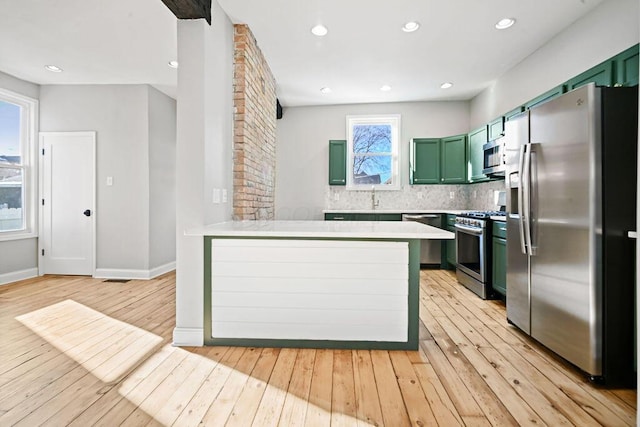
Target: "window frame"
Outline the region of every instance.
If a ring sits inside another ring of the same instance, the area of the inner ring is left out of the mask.
[[[21,165],[0,166],[2,168],[21,169],[23,173],[23,228],[19,230],[0,231],[0,241],[6,241],[38,237],[37,206],[38,184],[37,157],[38,109],[38,100],[0,87],[0,100],[20,106],[21,110],[20,148],[21,154]]]
[[[347,170],[346,189],[359,191],[368,190],[394,191],[401,190],[400,173],[400,150],[401,114],[379,114],[375,115],[346,115],[347,145]],[[353,142],[353,130],[354,126],[364,124],[386,124],[391,125],[391,184],[355,184],[353,181],[353,164],[355,156]]]

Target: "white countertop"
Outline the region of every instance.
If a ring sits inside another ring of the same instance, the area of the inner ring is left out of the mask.
[[[365,209],[328,209],[321,212],[326,213],[334,213],[357,214],[401,214],[405,213],[409,214],[430,213],[453,214],[458,214],[469,210],[458,210],[436,209]]]
[[[454,239],[454,233],[434,227],[415,222],[385,221],[319,221],[235,221],[219,223],[192,229],[185,230],[186,236],[240,237],[288,237],[311,238],[328,238],[345,239],[349,238],[378,239]]]
[[[494,221],[497,221],[506,222],[506,216],[491,216],[490,219]]]

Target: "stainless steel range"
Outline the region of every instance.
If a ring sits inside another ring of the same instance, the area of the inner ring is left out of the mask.
[[[455,227],[456,231],[457,279],[463,285],[482,298],[487,299],[495,297],[491,284],[491,275],[490,271],[491,261],[491,216],[504,216],[506,212],[498,211],[475,211],[461,214],[456,217]]]

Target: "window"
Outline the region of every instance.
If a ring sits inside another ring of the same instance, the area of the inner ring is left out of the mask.
[[[383,116],[347,116],[348,162],[347,189],[385,189],[396,190],[400,189],[398,166],[400,115],[387,115]]]
[[[33,165],[34,166],[37,101],[11,92],[0,89],[0,240],[35,236],[35,202],[36,192]]]

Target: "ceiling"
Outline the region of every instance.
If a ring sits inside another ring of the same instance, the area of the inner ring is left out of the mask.
[[[175,98],[177,81],[177,70],[170,68],[168,62],[177,58],[177,19],[160,0],[0,0],[0,70],[22,79],[40,84],[151,84]],[[56,73],[45,70],[44,65],[54,64],[65,71]]]
[[[279,99],[284,106],[431,100],[467,100],[479,93],[498,77],[600,3],[613,0],[242,0],[218,0],[233,22],[249,24],[276,78]],[[168,61],[176,58],[176,19],[160,0],[0,0],[0,71],[39,84],[117,84],[148,83],[175,98],[177,71],[167,66]],[[518,21],[510,29],[498,31],[493,26],[502,17],[513,17]],[[329,33],[320,39],[310,33],[310,28],[319,23],[328,27]],[[410,33],[401,32],[401,26],[410,19],[422,24],[418,31]],[[63,73],[53,73],[44,69],[48,63],[63,68]],[[452,82],[454,86],[446,90],[439,88],[442,82]],[[380,92],[381,85],[391,85],[391,91]],[[331,87],[332,93],[322,94],[321,87]]]

